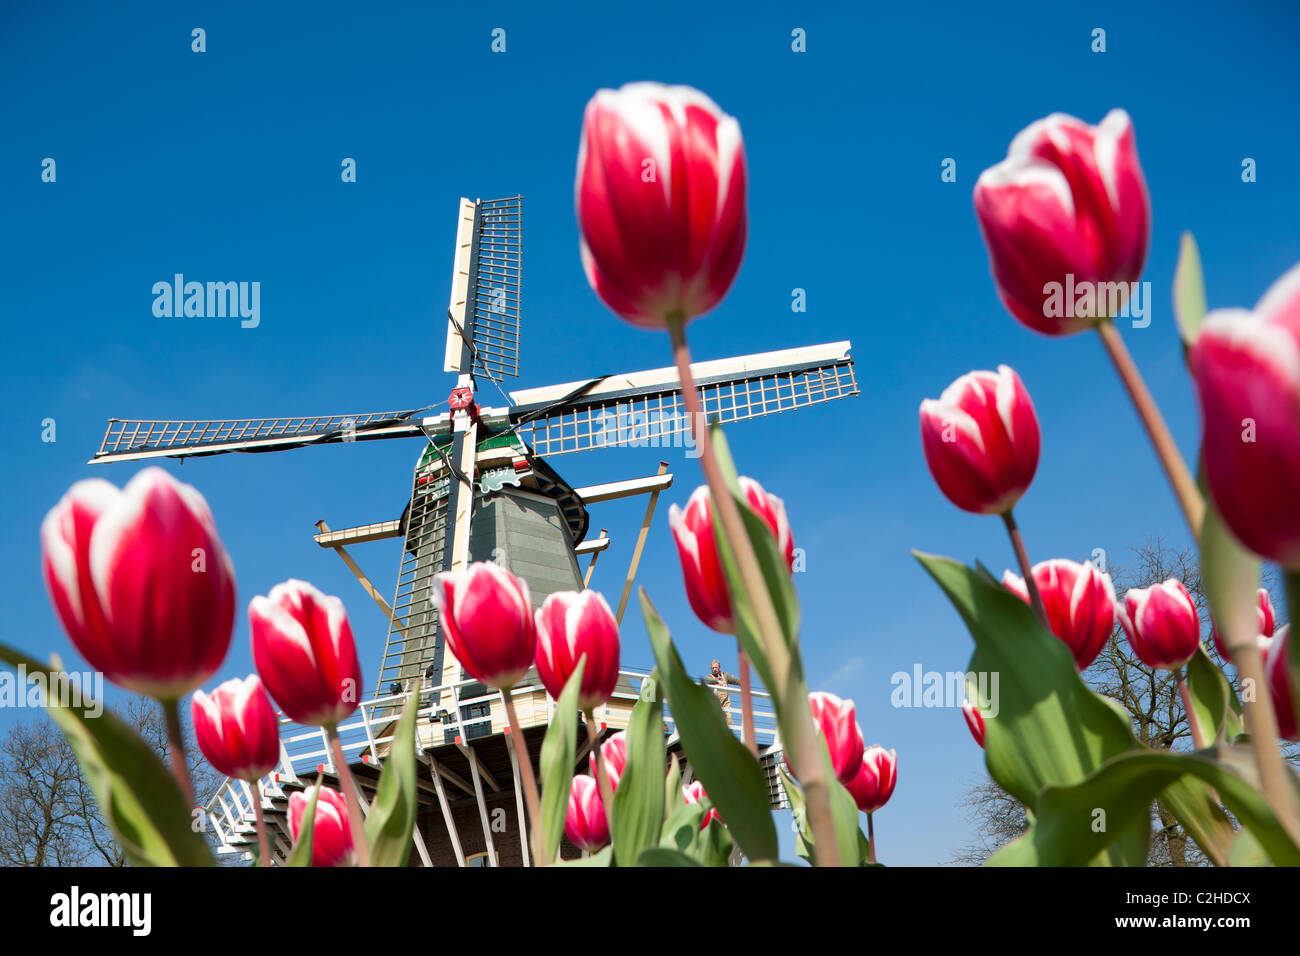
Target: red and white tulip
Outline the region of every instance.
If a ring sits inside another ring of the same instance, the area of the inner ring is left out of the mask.
[[[627,738],[626,731],[619,731],[601,743],[600,754],[612,793],[617,790],[618,784],[627,762]],[[595,753],[589,757],[589,765],[593,779],[596,774]]]
[[[606,702],[614,690],[618,679],[620,649],[619,627],[610,608],[601,594],[592,590],[556,592],[548,596],[535,616],[536,632],[535,660],[541,682],[553,698],[558,699],[581,659],[585,661],[579,696],[579,708],[587,712]]]
[[[985,732],[985,724],[983,716],[979,709],[970,700],[965,700],[962,705],[962,709],[965,720],[972,736],[980,746],[984,748]]]
[[[857,723],[854,703],[827,692],[816,691],[809,694],[809,703],[817,733],[824,739],[829,750],[833,770],[838,780],[847,785],[856,775],[860,765],[864,748],[863,734]],[[794,768],[789,765],[787,757],[787,767],[794,776]]]
[[[1127,591],[1123,604],[1118,608],[1120,621],[1136,656],[1150,667],[1171,670],[1178,670],[1193,657],[1200,645],[1199,616],[1195,603],[1181,581],[1171,579],[1148,588],[1132,588]]]
[[[493,562],[474,562],[466,571],[440,573],[434,576],[431,599],[438,610],[449,648],[467,672],[486,685],[504,690],[514,687],[533,664],[536,642],[534,616],[527,583]]]
[[[248,608],[254,662],[269,694],[292,721],[317,726],[335,726],[355,711],[359,703],[361,672],[352,630],[342,600],[326,595],[308,582],[292,579],[275,586],[268,596],[256,596]]]
[[[1188,357],[1196,382],[1202,414],[1202,447],[1207,481],[1215,506],[1234,535],[1250,550],[1289,569],[1300,569],[1300,508],[1296,507],[1297,490],[1300,486],[1300,264],[1289,271],[1270,288],[1252,312],[1241,309],[1216,310],[1207,316]]]
[[[1257,594],[1258,603],[1257,607],[1258,637],[1261,648],[1267,645],[1267,640],[1273,636],[1275,628],[1275,612],[1271,602],[1270,592],[1264,588],[1259,588]],[[1214,645],[1225,662],[1231,663],[1231,656],[1229,650],[1216,626],[1212,626],[1211,635]]]
[[[1027,327],[1048,335],[1066,335],[1089,328],[1108,316],[1101,300],[1137,281],[1146,258],[1150,233],[1150,205],[1129,116],[1117,108],[1095,127],[1068,115],[1054,114],[1031,124],[1012,140],[1005,160],[981,173],[974,190],[975,212],[988,250],[997,290],[1009,311]],[[1053,282],[1060,288],[1056,308],[1052,298]]]
[[[686,805],[695,805],[707,799],[707,794],[700,780],[695,780],[682,787],[682,796]],[[721,826],[723,822],[716,808],[711,807],[704,816],[700,825],[701,830],[705,829],[711,821],[717,821]]]
[[[572,844],[593,854],[607,843],[610,837],[606,813],[595,778],[580,773],[572,778],[570,795],[565,819],[564,832]]]
[[[1090,562],[1080,564],[1064,559],[1054,559],[1034,565],[1033,576],[1041,595],[1051,632],[1069,647],[1079,670],[1083,670],[1093,662],[1110,637],[1115,622],[1116,599],[1109,575],[1101,572]],[[1009,570],[1003,574],[1002,583],[1028,605],[1030,599],[1023,579]]]
[[[1280,736],[1291,741],[1300,741],[1300,724],[1297,719],[1297,696],[1300,690],[1293,681],[1289,655],[1290,623],[1280,628],[1264,650],[1264,669],[1272,700]]]
[[[343,796],[336,791],[325,787],[314,787],[318,792],[313,818],[312,833],[312,853],[311,866],[316,867],[354,866],[356,862],[356,855],[347,806]],[[299,838],[303,818],[312,790],[296,792],[289,797],[289,820],[291,835],[295,845]]]
[[[581,236],[581,258],[589,283],[609,308],[628,322],[642,327],[663,328],[671,318],[687,321],[714,308],[727,293],[739,269],[746,242],[746,162],[739,124],[704,94],[690,87],[641,82],[596,92],[585,110],[575,186],[575,209]]]
[[[201,751],[215,769],[226,776],[254,782],[270,773],[280,761],[280,742],[276,714],[259,678],[254,674],[244,679],[233,679],[223,682],[209,695],[201,690],[196,690],[191,700],[191,713],[195,737]]]
[[[731,601],[715,535],[713,508],[708,487],[700,485],[691,496],[685,509],[671,505],[669,519],[681,562],[688,599],[697,616],[708,627],[721,633],[735,633]],[[778,548],[790,570],[794,565],[794,543],[783,500],[765,491],[758,482],[746,476],[739,476],[739,483],[750,509],[763,520],[775,537]]]
[[[127,690],[165,700],[178,700],[213,675],[225,657],[234,628],[235,576],[205,498],[192,486],[178,482],[160,468],[149,467],[136,474],[121,491],[103,479],[77,481],[46,516],[41,526],[42,572],[56,613],[74,645],[96,671]]]
[[[876,744],[865,750],[857,774],[846,784],[860,811],[873,813],[885,805],[893,794],[897,780],[897,754],[893,749],[887,751]]]
[[[963,510],[984,514],[1003,514],[1010,510],[1027,490],[1036,472],[1040,448],[1040,429],[1032,402],[1017,373],[1003,364],[996,372],[974,371],[960,377],[945,390],[939,399],[926,399],[920,406],[921,434],[927,465],[939,488],[952,503]]]

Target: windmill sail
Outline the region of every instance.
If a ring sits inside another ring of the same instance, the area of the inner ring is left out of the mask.
[[[520,301],[522,271],[521,242],[522,196],[502,199],[473,201],[461,199],[461,224],[458,230],[446,348],[444,371],[468,372],[461,367],[462,344],[468,335],[474,370],[496,381],[519,375]]]
[[[508,413],[519,434],[539,455],[546,456],[589,449],[639,444],[666,445],[691,428],[675,370],[670,367],[510,393],[517,404]],[[724,423],[764,416],[859,394],[848,341],[692,364],[706,417]]]
[[[221,420],[136,420],[110,419],[100,446],[90,464],[164,457],[179,458],[235,452],[256,452],[280,450],[314,444],[357,441],[420,435],[419,409],[340,415]]]

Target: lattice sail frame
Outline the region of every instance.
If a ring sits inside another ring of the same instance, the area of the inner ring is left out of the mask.
[[[510,412],[519,423],[517,432],[533,449],[534,453],[544,457],[596,448],[643,445],[657,448],[680,444],[691,426],[679,388],[652,384],[620,388],[618,381],[606,380],[599,391],[563,403],[553,411],[544,411],[545,403],[521,404]],[[708,374],[709,366],[723,368],[731,360],[695,365],[706,373],[697,379],[706,418],[727,423],[791,410],[860,394],[847,342],[750,357],[774,362],[770,367]],[[785,363],[777,359],[805,357],[804,361]],[[530,398],[529,392],[515,392],[516,399]]]
[[[420,434],[419,424],[410,420],[416,410],[404,410],[339,415],[220,420],[184,420],[178,421],[110,419],[93,462],[156,457],[181,457],[237,451],[260,451],[309,444],[342,442]]]
[[[520,320],[522,268],[522,196],[479,201],[479,229],[474,287],[470,302],[473,307],[473,342],[476,367],[484,371],[490,378],[517,377],[519,373]]]

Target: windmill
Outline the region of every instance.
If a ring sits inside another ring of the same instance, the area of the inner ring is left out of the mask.
[[[465,568],[473,560],[496,560],[527,581],[535,605],[554,591],[584,588],[608,536],[588,540],[588,504],[643,493],[650,498],[617,612],[622,617],[658,495],[672,480],[663,462],[657,475],[575,490],[546,460],[558,455],[628,445],[666,446],[686,442],[691,431],[674,368],[660,368],[506,392],[503,380],[519,375],[522,197],[459,201],[443,370],[457,376],[446,406],[327,416],[195,421],[111,419],[91,464],[285,450],[313,445],[418,437],[425,442],[412,474],[409,499],[401,517],[337,531],[318,521],[317,543],[338,553],[389,621],[373,699],[361,702],[358,722],[339,728],[345,751],[358,755],[356,780],[372,790],[396,708],[412,689],[421,692],[420,753],[431,773],[421,792],[429,807],[416,829],[416,851],[425,866],[453,859],[460,865],[498,865],[507,846],[527,865],[526,825],[514,751],[504,738],[500,699],[468,678],[446,648],[429,595],[434,573]],[[787,411],[858,394],[849,341],[695,363],[692,367],[707,417],[725,423]],[[207,807],[226,850],[241,851],[248,842],[252,800],[261,799],[274,819],[284,811],[285,789],[302,785],[298,775],[328,768],[329,755],[313,732],[284,729],[281,768],[256,793],[241,781],[227,781]],[[386,601],[346,550],[350,545],[400,536],[403,546],[393,601]],[[538,683],[527,680],[515,693],[526,742],[535,756],[554,706]],[[623,726],[637,695],[630,670],[600,716],[605,730]],[[496,805],[513,796],[517,815],[503,837]],[[282,821],[275,852],[287,852],[287,826]],[[480,404],[480,395],[501,396],[501,405]],[[592,559],[584,576],[577,560],[588,553]],[[434,796],[446,833],[436,825]]]

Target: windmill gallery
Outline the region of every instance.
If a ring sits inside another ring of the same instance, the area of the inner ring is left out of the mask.
[[[519,375],[522,198],[459,200],[443,370],[454,375],[447,400],[415,409],[299,417],[213,420],[110,420],[92,464],[272,451],[346,442],[357,451],[362,442],[406,438],[421,440],[405,507],[366,525],[337,529],[317,521],[314,540],[341,558],[386,621],[385,650],[375,672],[374,697],[360,703],[355,720],[338,728],[347,765],[368,799],[373,799],[401,703],[412,691],[420,695],[417,747],[423,775],[412,865],[494,866],[531,864],[518,761],[510,745],[501,696],[470,678],[448,648],[429,594],[434,573],[467,568],[471,561],[495,560],[527,583],[535,607],[556,591],[583,590],[611,539],[603,531],[591,537],[589,508],[611,500],[645,496],[647,502],[616,613],[622,619],[659,496],[674,480],[663,461],[657,473],[575,489],[548,461],[559,455],[629,445],[676,446],[690,425],[674,367],[599,375],[578,381],[505,391],[504,380]],[[692,363],[707,417],[725,423],[794,410],[858,394],[850,343],[844,341]],[[281,725],[281,764],[256,786],[228,778],[205,808],[225,853],[245,854],[257,838],[252,823],[258,802],[273,824],[272,857],[282,863],[291,849],[286,801],[322,772],[328,782],[338,775],[318,729],[286,722]],[[260,283],[192,283],[178,275],[154,286],[156,316],[241,317],[246,328],[260,321]],[[555,707],[533,671],[511,692],[528,754],[536,761]],[[403,542],[391,602],[362,570],[350,548],[390,538]],[[645,674],[623,669],[614,695],[596,714],[599,735],[624,728]],[[754,731],[774,806],[786,800],[776,769],[783,753],[773,724]],[[478,383],[485,378],[491,386],[481,394],[505,399],[499,408],[481,404]],[[667,746],[681,752],[669,720]]]

